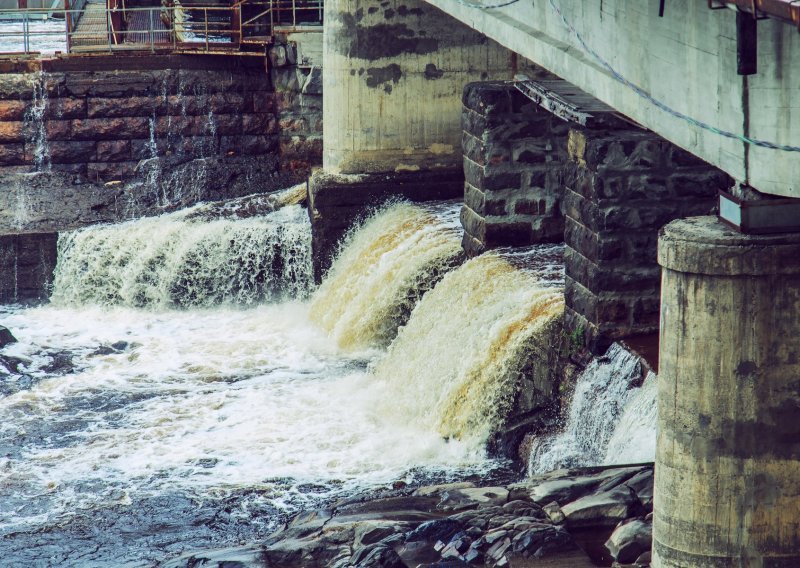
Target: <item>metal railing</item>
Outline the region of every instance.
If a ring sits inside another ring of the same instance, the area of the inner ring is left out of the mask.
[[[198,51],[203,52],[238,51],[250,44],[269,44],[277,28],[283,31],[304,31],[317,28],[322,22],[324,0],[240,0],[231,5],[191,3],[162,6],[140,7],[126,6],[125,0],[107,0],[106,5],[78,0],[84,4],[79,7],[70,6],[69,0],[65,0],[65,7],[54,12],[46,9],[0,10],[0,53],[66,52],[71,53],[131,51]],[[3,18],[12,14],[16,19]],[[52,20],[52,15],[58,16],[59,20]]]

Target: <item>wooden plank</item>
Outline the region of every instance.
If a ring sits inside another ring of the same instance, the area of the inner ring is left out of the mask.
[[[535,81],[523,76],[518,76],[514,86],[526,96],[543,108],[565,120],[589,128],[616,128],[629,126],[630,122],[617,113],[614,109],[568,82],[563,80],[541,80]]]

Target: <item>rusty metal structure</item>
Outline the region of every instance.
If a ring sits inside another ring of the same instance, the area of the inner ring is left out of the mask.
[[[167,0],[151,5],[133,0],[64,0],[63,8],[54,13],[41,8],[28,8],[0,11],[0,20],[12,20],[18,24],[10,29],[0,29],[0,40],[19,47],[11,51],[0,49],[0,53],[26,55],[38,52],[37,41],[46,38],[52,42],[62,40],[63,50],[54,51],[68,54],[132,52],[253,54],[263,56],[265,47],[273,43],[274,34],[320,30],[323,16],[323,0],[233,0],[218,2],[206,0]],[[31,23],[49,18],[62,20],[64,25],[42,29]]]
[[[800,30],[800,1],[796,0],[707,0],[709,8],[714,9],[720,9],[728,7],[732,7],[737,9],[750,15],[754,18],[762,18],[766,17],[775,18],[794,25]]]

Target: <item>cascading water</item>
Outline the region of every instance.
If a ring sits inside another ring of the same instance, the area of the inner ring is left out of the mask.
[[[45,120],[48,107],[48,90],[47,79],[44,73],[38,73],[33,77],[32,88],[32,99],[24,115],[24,121],[30,137],[30,141],[33,145],[33,155],[35,170],[40,171],[50,170],[50,149],[48,141]]]
[[[393,417],[399,422],[410,421],[440,433],[443,437],[467,440],[480,447],[508,410],[515,392],[514,384],[525,362],[527,352],[549,323],[563,312],[563,295],[559,289],[540,282],[532,275],[516,268],[499,254],[485,254],[471,260],[449,274],[430,292],[423,297],[385,356],[376,363],[373,374],[386,393],[380,406],[385,414]]]
[[[607,445],[603,462],[605,465],[618,464],[641,463],[655,460],[657,431],[657,375],[652,372],[648,372],[643,384],[631,394],[625,406],[624,411]]]
[[[642,384],[644,370],[639,358],[615,342],[603,356],[592,360],[577,381],[563,430],[555,434],[543,436],[533,442],[529,459],[528,470],[530,474],[539,474],[563,467],[573,467],[653,461],[655,453],[655,392],[656,376],[651,372]]]
[[[57,305],[73,305],[91,304],[163,308],[173,306],[212,306],[226,303],[248,305],[267,300],[302,298],[307,294],[313,281],[310,269],[310,232],[305,211],[299,206],[288,206],[268,215],[243,219],[198,219],[196,208],[176,213],[119,224],[74,231],[60,236],[52,302]]]
[[[561,287],[541,280],[523,256],[498,253],[475,258],[452,270],[418,300],[455,256],[446,212],[397,206],[382,213],[355,235],[339,259],[353,268],[330,276],[355,293],[351,304],[387,314],[391,325],[365,325],[321,297],[327,295],[324,285],[314,303],[314,320],[350,322],[371,349],[352,352],[339,346],[341,336],[329,335],[311,321],[309,304],[301,302],[310,281],[307,214],[289,198],[269,205],[279,210],[250,216],[259,200],[199,207],[190,211],[112,226],[94,227],[63,236],[52,304],[35,308],[0,307],[0,319],[20,340],[0,351],[0,551],[10,565],[109,566],[150,564],[190,549],[224,546],[262,538],[290,512],[402,479],[408,483],[459,479],[471,473],[487,475],[500,464],[486,458],[484,442],[507,402],[527,350],[562,309]],[[358,286],[371,267],[406,277],[390,294],[373,285]],[[441,251],[409,269],[412,244],[436,247]],[[402,232],[405,236],[378,256],[357,258],[348,252],[355,246],[373,252]],[[374,347],[389,340],[400,322],[394,315],[411,312],[387,351]],[[528,251],[528,260],[553,255],[547,247]],[[252,265],[264,266],[263,277],[253,279]],[[326,320],[328,308],[339,314]],[[269,287],[280,294],[260,294]]]
[[[330,334],[343,349],[355,350],[387,345],[394,337],[399,326],[404,324],[417,302],[445,273],[462,260],[457,205],[445,205],[434,209],[406,204],[398,204],[373,216],[358,230],[353,232],[321,286],[314,296],[311,308],[311,318]]]

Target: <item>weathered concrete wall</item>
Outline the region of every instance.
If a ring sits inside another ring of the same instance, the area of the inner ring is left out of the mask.
[[[570,125],[532,102],[508,82],[476,82],[464,87],[462,120],[463,132],[462,144],[465,179],[464,202],[461,219],[464,230],[463,246],[468,255],[473,256],[493,247],[563,241],[564,223],[560,208],[563,191],[564,165],[567,161],[567,133]]]
[[[658,384],[659,434],[656,469],[653,567],[657,568],[739,566],[800,566],[800,398],[797,341],[800,325],[800,235],[746,236],[727,228],[715,218],[703,217],[677,221],[666,227],[659,241],[658,260],[664,268],[659,380]]]
[[[735,13],[729,10],[709,10],[706,3],[693,0],[674,0],[667,3],[664,18],[657,17],[659,3],[636,0],[605,0],[601,2],[554,0],[588,44],[633,83],[677,110],[722,129],[784,144],[800,145],[800,60],[796,56],[800,47],[800,36],[792,27],[772,20],[758,22],[758,74],[748,78],[736,75]],[[754,147],[696,128],[646,102],[612,77],[611,73],[586,53],[551,8],[549,1],[519,2],[502,9],[482,10],[449,0],[426,1],[574,84],[672,142],[760,191],[800,198],[800,162],[796,154]]]
[[[658,230],[668,222],[684,217],[711,213],[717,202],[718,190],[729,188],[732,182],[727,175],[652,133],[632,127],[612,130],[571,129],[569,133],[569,152],[574,172],[564,176],[569,182],[565,188],[562,206],[566,220],[565,242],[566,302],[567,329],[583,332],[585,344],[595,353],[603,352],[613,340],[658,332],[661,272],[656,259]]]
[[[332,0],[325,3],[324,75],[325,109],[324,169],[330,173],[372,173],[461,167],[460,94],[464,85],[470,81],[495,78],[511,78],[511,55],[509,51],[438,10],[418,0]]]

